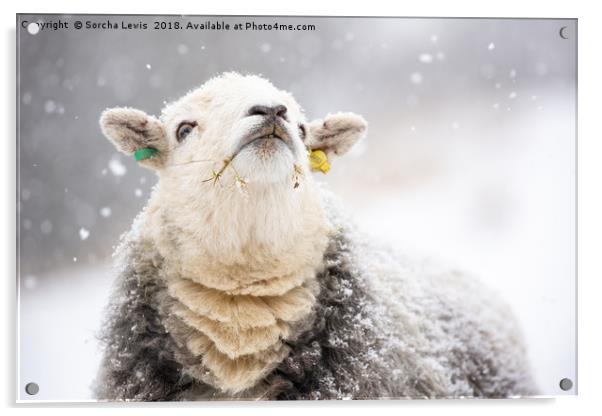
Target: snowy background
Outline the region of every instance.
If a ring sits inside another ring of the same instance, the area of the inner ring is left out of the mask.
[[[18,392],[22,400],[88,400],[100,356],[95,336],[111,286],[110,255],[114,245],[143,206],[156,179],[151,171],[138,167],[132,158],[120,156],[100,132],[97,121],[102,110],[112,106],[133,106],[157,115],[164,104],[226,69],[263,74],[281,88],[291,91],[312,119],[340,109],[360,113],[370,122],[368,139],[345,158],[337,161],[328,176],[319,177],[338,193],[355,216],[360,227],[402,249],[426,253],[478,274],[513,306],[522,324],[539,387],[544,395],[566,394],[557,387],[561,377],[576,379],[575,312],[575,165],[576,23],[572,20],[253,18],[256,23],[314,23],[315,32],[154,31],[151,21],[205,22],[208,17],[128,17],[129,22],[148,22],[150,30],[42,31],[34,36],[18,26],[19,190],[19,323]],[[107,21],[107,16],[60,16],[63,21]],[[32,380],[40,385],[39,395],[27,396],[22,388]],[[21,21],[58,21],[58,16],[20,16]],[[251,18],[218,18],[233,24]],[[558,36],[563,25],[569,41]]]

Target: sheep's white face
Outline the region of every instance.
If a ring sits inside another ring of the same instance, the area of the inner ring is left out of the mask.
[[[211,81],[167,107],[163,112],[161,119],[166,134],[169,138],[171,151],[167,165],[182,165],[192,161],[209,160],[209,163],[198,163],[199,173],[207,175],[211,170],[219,170],[225,160],[229,160],[238,174],[250,183],[270,183],[290,181],[296,164],[301,165],[306,164],[307,152],[304,144],[306,121],[301,109],[291,95],[276,88],[266,80],[255,76],[243,76],[230,74]]]

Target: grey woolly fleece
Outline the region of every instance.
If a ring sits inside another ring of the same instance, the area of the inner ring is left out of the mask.
[[[102,400],[163,401],[169,400],[342,399],[481,397],[504,397],[536,394],[519,329],[510,310],[475,279],[457,271],[441,269],[424,261],[412,261],[375,244],[355,230],[332,200],[325,202],[336,230],[324,255],[324,269],[317,276],[320,290],[314,310],[300,336],[286,342],[292,352],[255,387],[234,395],[223,392],[200,380],[205,372],[199,357],[192,356],[177,340],[170,328],[169,299],[166,289],[162,260],[150,242],[138,240],[132,231],[117,250],[121,269],[102,335],[105,346],[105,353],[95,385],[96,398]]]

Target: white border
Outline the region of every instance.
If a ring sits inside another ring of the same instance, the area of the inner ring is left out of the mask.
[[[602,136],[598,120],[602,111],[600,80],[602,73],[600,62],[601,18],[594,10],[594,2],[576,2],[507,0],[491,2],[461,0],[447,1],[394,2],[379,0],[355,4],[350,1],[330,2],[315,0],[288,2],[281,0],[222,1],[217,2],[183,1],[125,3],[121,0],[106,0],[102,2],[78,3],[66,0],[38,1],[29,0],[13,4],[2,3],[0,16],[3,32],[2,79],[5,85],[0,116],[4,127],[1,191],[4,197],[1,206],[4,235],[0,252],[0,264],[5,265],[2,321],[4,332],[0,368],[4,369],[0,384],[3,407],[20,407],[26,414],[45,406],[44,413],[97,413],[105,411],[118,414],[133,412],[147,415],[162,414],[175,404],[146,404],[130,406],[73,404],[67,405],[15,405],[15,242],[15,30],[15,13],[69,13],[212,14],[361,15],[489,17],[558,17],[579,19],[579,186],[578,228],[579,306],[579,397],[567,396],[552,400],[463,401],[455,400],[387,402],[253,403],[190,403],[177,405],[183,413],[196,414],[200,411],[222,414],[243,409],[251,414],[299,414],[329,412],[364,413],[373,409],[387,413],[409,412],[459,414],[505,414],[516,411],[527,411],[531,414],[561,415],[589,413],[590,409],[601,408],[597,401],[601,361],[600,312],[602,241]]]

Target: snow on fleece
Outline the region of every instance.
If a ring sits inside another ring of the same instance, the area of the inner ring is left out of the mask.
[[[290,339],[283,340],[289,353],[252,387],[233,393],[212,385],[211,371],[204,367],[202,357],[190,353],[184,342],[186,329],[169,310],[174,301],[167,292],[162,259],[149,242],[137,239],[138,231],[135,226],[124,238],[117,251],[119,279],[102,336],[106,346],[105,355],[95,386],[97,398],[103,400],[154,401],[176,400],[347,399],[482,397],[510,397],[536,394],[519,329],[510,309],[475,278],[454,270],[447,270],[429,261],[410,259],[379,246],[356,230],[335,199],[328,191],[320,189],[330,224],[336,231],[331,237],[323,257],[324,269],[316,275],[319,291],[311,314],[304,318],[298,333]]]

